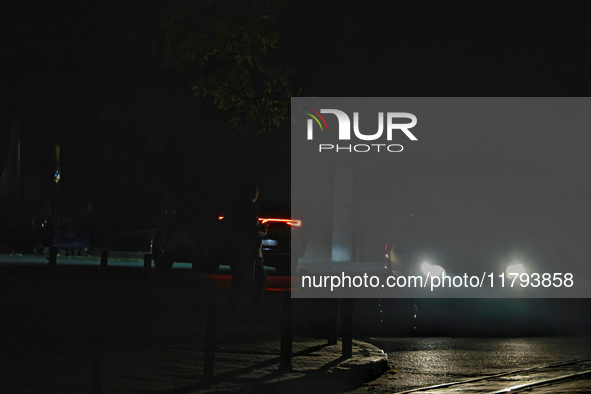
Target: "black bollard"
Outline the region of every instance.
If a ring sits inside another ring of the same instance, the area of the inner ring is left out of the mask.
[[[204,381],[207,385],[213,381],[215,365],[215,357],[217,321],[217,315],[218,303],[216,298],[212,297],[207,301],[206,322],[206,330],[204,348]]]
[[[102,277],[105,273],[106,275],[108,264],[108,251],[106,250],[102,250],[101,253],[100,261],[100,265],[99,272]]]
[[[328,307],[327,316],[328,341],[328,345],[336,345],[338,340],[338,334],[339,312],[339,308],[340,300],[335,298],[336,299],[328,299],[327,306]]]
[[[104,362],[105,333],[106,327],[104,301],[102,298],[102,294],[99,294],[98,300],[93,304],[93,317],[92,342],[93,344],[91,358],[91,386],[90,390],[92,394],[100,394],[103,392]]]
[[[352,350],[353,328],[353,299],[348,298],[342,300],[343,308],[343,323],[342,346],[342,354],[343,358],[352,358]]]
[[[144,255],[144,259],[143,274],[141,290],[141,312],[145,315],[149,312],[150,300],[150,283],[151,275],[152,255],[148,253]]]
[[[57,248],[53,247],[50,247],[49,250],[48,261],[48,265],[52,267],[55,267],[57,264],[57,255],[58,251]]]
[[[281,339],[280,362],[279,369],[282,371],[290,371],[293,369],[292,364],[293,331],[293,303],[290,290],[283,293],[283,302],[281,328]]]

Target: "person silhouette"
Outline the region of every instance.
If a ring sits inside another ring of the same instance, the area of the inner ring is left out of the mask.
[[[232,260],[230,264],[232,275],[230,306],[231,314],[240,319],[247,318],[249,314],[255,314],[260,303],[266,286],[266,275],[264,269],[261,238],[265,236],[265,226],[258,221],[258,207],[256,203],[259,193],[258,185],[248,182],[236,195],[235,203],[226,218],[233,245]]]

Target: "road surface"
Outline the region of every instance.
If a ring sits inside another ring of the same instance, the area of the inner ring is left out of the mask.
[[[383,349],[388,353],[391,366],[391,372],[355,392],[395,393],[418,388],[453,382],[468,380],[479,377],[575,360],[591,359],[591,337],[558,337],[550,338],[538,337],[536,338],[387,338],[383,339],[373,338],[369,341]],[[528,381],[545,379],[548,375],[541,376],[539,370],[531,370],[505,377],[501,387],[511,387],[523,381]],[[469,389],[464,390],[459,386],[452,386],[454,392],[495,392],[491,387],[476,390],[473,383]],[[452,388],[442,388],[428,392],[451,392]],[[559,375],[569,373],[560,370]],[[587,363],[586,370],[591,369]]]

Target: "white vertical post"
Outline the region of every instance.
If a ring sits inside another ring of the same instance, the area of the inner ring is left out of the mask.
[[[332,251],[331,260],[334,262],[346,262],[351,261],[352,254],[353,234],[353,204],[354,182],[354,175],[353,168],[349,167],[337,167],[335,173],[334,203],[333,212]]]

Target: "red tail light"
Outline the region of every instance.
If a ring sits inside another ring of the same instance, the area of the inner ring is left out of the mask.
[[[266,223],[275,222],[280,222],[285,223],[293,227],[299,227],[303,224],[301,220],[293,219],[286,219],[266,218],[259,218],[259,221],[264,224]]]

